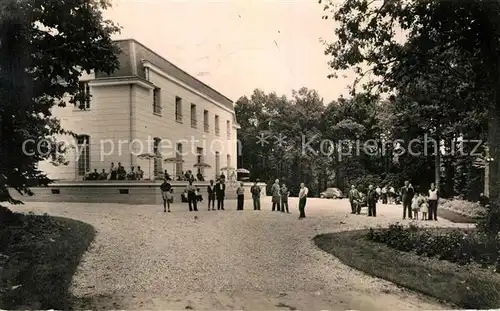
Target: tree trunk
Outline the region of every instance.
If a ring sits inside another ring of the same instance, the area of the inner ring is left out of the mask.
[[[489,197],[490,196],[489,191],[489,169],[490,165],[488,160],[490,157],[489,147],[487,145],[485,148],[485,155],[486,161],[484,169],[484,188],[483,192],[485,196]]]
[[[487,163],[487,167],[485,171],[488,175],[488,187],[489,197],[493,200],[497,200],[499,195],[500,183],[499,185],[500,179],[498,178],[498,174],[500,171],[500,147],[500,126],[499,122],[500,118],[500,112],[493,103],[490,107],[489,115],[490,117],[488,124],[488,131],[489,153],[492,160]],[[495,103],[499,101],[500,97],[495,94]],[[498,93],[495,89],[494,93]],[[497,103],[500,105],[500,102]]]
[[[499,199],[500,179],[498,175],[500,171],[500,94],[498,94],[500,89],[500,79],[499,75],[500,61],[500,56],[495,55],[496,62],[492,67],[492,77],[494,77],[494,86],[492,89],[492,97],[489,104],[488,136],[488,143],[490,158],[490,160],[487,164],[488,181],[489,185],[488,189],[490,200],[495,201]]]
[[[484,47],[485,57],[487,61],[485,71],[489,73],[489,79],[491,79],[491,97],[489,101],[488,114],[489,118],[488,123],[488,144],[490,156],[489,168],[488,169],[489,196],[492,201],[496,201],[499,199],[500,179],[498,175],[500,172],[500,87],[500,56],[497,51],[498,45],[498,32],[500,25],[500,20],[498,20],[498,10],[499,12],[498,2],[485,2],[488,15],[489,28],[489,40],[486,41]]]
[[[441,140],[439,130],[436,133],[436,141],[435,160],[435,185],[437,190],[440,191],[440,186],[441,166],[441,159],[440,140]]]

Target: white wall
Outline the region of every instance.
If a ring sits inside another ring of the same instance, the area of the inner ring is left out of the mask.
[[[232,167],[236,166],[236,153],[235,140],[228,144],[226,125],[226,120],[230,120],[232,128],[233,118],[232,112],[220,107],[190,90],[168,79],[160,72],[149,69],[149,81],[161,90],[161,97],[162,109],[161,116],[153,114],[153,91],[140,90],[137,94],[137,113],[135,123],[136,129],[135,134],[138,139],[145,140],[149,138],[160,137],[163,141],[162,153],[165,158],[174,157],[176,144],[181,142],[183,146],[184,158],[183,171],[191,170],[196,174],[197,169],[192,166],[197,162],[196,148],[201,147],[204,151],[204,162],[212,166],[204,169],[205,178],[211,179],[215,177],[215,151],[220,151],[220,167],[226,167],[226,154],[231,154]],[[182,122],[177,122],[175,114],[175,96],[182,98],[182,112],[183,118]],[[197,128],[192,128],[191,123],[191,104],[196,104],[196,112]],[[208,110],[209,132],[205,132],[204,125],[204,110]],[[215,135],[215,115],[219,116],[220,136]],[[174,164],[167,163],[162,166],[172,174]],[[144,168],[148,161],[139,161]],[[231,134],[235,137],[234,129]]]
[[[196,148],[201,147],[204,151],[204,162],[212,166],[204,169],[204,174],[207,179],[215,178],[215,150],[220,152],[220,169],[227,166],[236,167],[237,160],[236,130],[233,126],[233,112],[217,105],[200,95],[173,82],[157,72],[149,70],[149,81],[161,89],[162,114],[157,116],[153,112],[153,90],[141,84],[125,85],[104,85],[103,80],[99,86],[91,86],[90,91],[91,95],[90,110],[83,111],[70,105],[64,108],[54,106],[53,115],[61,119],[63,127],[78,134],[90,136],[90,169],[100,171],[104,168],[109,172],[110,162],[120,163],[129,171],[131,166],[141,166],[147,179],[154,169],[153,161],[138,159],[137,154],[153,151],[153,137],[162,138],[161,152],[164,158],[175,156],[176,143],[182,142],[184,153],[183,171],[191,170],[196,174],[197,170],[193,166],[197,161]],[[66,166],[54,166],[48,162],[40,162],[39,167],[54,179],[72,180],[82,178],[77,176],[76,148],[68,150],[66,156],[70,163]],[[183,123],[175,121],[175,96],[182,97]],[[191,127],[191,103],[196,105],[197,128]],[[209,111],[209,131],[205,133],[204,124],[204,109]],[[162,168],[173,174],[174,163],[162,163]],[[219,116],[220,136],[215,135],[215,115]],[[75,147],[76,143],[72,137],[59,137]],[[230,120],[231,136],[228,141],[226,120]],[[227,153],[231,158],[231,163],[227,163]],[[131,113],[135,118],[130,118]]]
[[[74,132],[78,134],[90,136],[90,166],[91,170],[96,169],[100,172],[104,167],[108,172],[111,162],[121,162],[127,169],[130,165],[130,156],[128,152],[122,152],[122,155],[118,154],[118,144],[119,140],[130,140],[130,119],[129,115],[130,97],[130,87],[127,85],[118,85],[116,86],[98,86],[90,88],[91,97],[89,110],[83,111],[68,103],[67,107],[55,107],[52,109],[53,115],[60,118],[63,128]],[[46,161],[39,163],[39,168],[45,172],[52,178],[57,179],[72,180],[77,178],[77,174],[76,149],[72,148],[67,152],[66,157],[70,162],[67,166],[54,166]],[[60,136],[58,138],[74,146],[76,145],[73,138],[69,136]],[[115,148],[113,155],[105,155],[111,151]]]

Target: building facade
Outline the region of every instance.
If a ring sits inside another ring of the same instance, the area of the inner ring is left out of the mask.
[[[82,76],[80,84],[81,89],[90,96],[83,100],[74,107],[54,107],[53,114],[60,118],[63,128],[77,133],[79,138],[60,137],[68,147],[66,151],[67,165],[55,166],[47,162],[40,163],[40,168],[47,173],[49,177],[58,180],[81,180],[87,172],[96,169],[100,172],[104,169],[109,172],[111,163],[120,164],[129,172],[131,168],[140,166],[147,178],[159,177],[165,168],[173,176],[191,170],[195,176],[199,170],[206,179],[211,179],[229,169],[236,169],[238,149],[237,136],[238,126],[235,115],[233,101],[188,74],[145,46],[134,40],[116,41],[121,49],[119,69],[109,76],[100,72]],[[157,154],[155,159],[144,159],[139,155],[148,153]],[[206,167],[194,167],[198,163],[204,163]]]

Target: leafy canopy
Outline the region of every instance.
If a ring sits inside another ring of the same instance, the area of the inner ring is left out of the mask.
[[[2,102],[0,106],[0,202],[21,203],[12,199],[7,189],[12,187],[22,194],[30,194],[29,182],[34,180],[38,183],[46,184],[51,181],[37,169],[37,162],[50,158],[56,163],[63,160],[56,156],[62,151],[56,142],[55,135],[66,133],[56,118],[51,113],[51,108],[56,105],[65,106],[67,102],[76,103],[82,100],[82,95],[79,91],[79,78],[82,72],[99,71],[110,73],[118,67],[118,50],[112,41],[111,35],[119,31],[118,27],[110,21],[103,19],[102,11],[111,4],[106,0],[5,0],[0,2],[0,97]],[[26,145],[23,151],[23,143],[32,139],[35,143]],[[47,137],[51,143],[43,143]]]

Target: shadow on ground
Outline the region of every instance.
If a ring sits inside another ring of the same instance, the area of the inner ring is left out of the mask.
[[[71,309],[75,300],[69,291],[73,276],[83,255],[94,239],[95,231],[91,225],[71,219],[45,215],[23,214],[13,213],[3,220],[0,231],[0,309]]]

